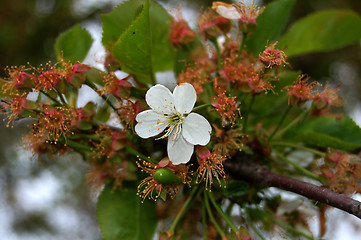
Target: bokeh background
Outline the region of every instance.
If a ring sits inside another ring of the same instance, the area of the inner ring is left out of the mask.
[[[6,128],[4,123],[0,121],[0,239],[8,240],[75,239],[101,239],[96,219],[96,200],[85,183],[84,177],[87,171],[87,164],[76,154],[61,156],[43,156],[39,159],[24,149],[21,143],[22,136],[27,130],[28,120],[23,120],[14,124],[13,128]],[[1,0],[0,15],[0,67],[15,65],[23,65],[29,63],[34,66],[56,59],[53,48],[57,35],[78,22],[90,31],[96,41],[86,61],[100,67],[104,53],[100,46],[101,28],[100,13],[110,12],[122,0],[15,0],[9,1]],[[303,73],[308,73],[312,78],[324,83],[328,81],[335,85],[341,85],[342,93],[346,99],[345,111],[360,125],[361,121],[361,55],[361,42],[333,52],[309,54],[289,60],[293,69],[301,69]],[[298,0],[292,14],[290,23],[310,13],[325,9],[351,9],[361,15],[361,0]],[[327,239],[352,239],[361,229],[361,222],[353,217],[338,210],[331,210],[326,213],[329,217]],[[203,6],[211,6],[212,2],[208,0],[197,1],[157,0],[174,14],[182,8],[182,13],[193,28],[197,25],[196,18]],[[267,0],[254,2],[260,6],[271,1]],[[5,75],[0,69],[0,77]],[[350,234],[350,238],[345,235],[346,232]]]

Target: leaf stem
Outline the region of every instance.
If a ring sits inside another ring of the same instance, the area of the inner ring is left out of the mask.
[[[252,96],[252,98],[247,111],[245,113],[244,125],[243,130],[244,134],[246,132],[248,120],[248,117],[253,105],[255,100],[255,96]]]
[[[286,117],[291,109],[293,105],[289,105],[286,110],[282,116],[280,121],[279,122],[277,126],[269,137],[268,140],[270,141],[273,137],[275,134],[279,129],[283,123],[286,118]]]
[[[130,154],[134,156],[138,157],[144,160],[149,160],[149,158],[135,149],[133,148],[128,145],[126,146],[125,147],[125,151]]]
[[[223,211],[216,202],[214,198],[212,193],[210,192],[207,193],[210,200],[214,207],[217,211],[227,223],[231,228],[236,235],[238,231],[238,230],[234,223],[230,220],[230,219]]]
[[[301,231],[300,231],[289,225],[279,220],[273,216],[269,214],[264,211],[264,213],[267,217],[280,226],[285,229],[289,231],[302,236],[308,239],[313,240],[315,239],[306,234]]]
[[[311,148],[296,144],[287,142],[272,142],[271,145],[276,146],[281,146],[294,148],[310,152],[315,154],[316,155],[323,157],[327,156],[326,155],[325,153],[312,148]]]
[[[207,231],[206,216],[206,208],[204,203],[202,206],[202,224],[203,236],[203,240],[207,240],[208,239],[207,236]]]
[[[178,223],[188,209],[188,208],[194,197],[197,192],[200,192],[197,190],[199,190],[201,185],[199,185],[195,188],[193,188],[188,198],[183,205],[173,222],[169,230],[169,233],[172,235],[174,235],[175,229]]]
[[[216,38],[210,38],[210,40],[213,44],[215,47],[217,55],[217,67],[218,65],[217,73],[216,73],[218,77],[219,75],[219,70],[222,69],[222,63],[221,52]]]
[[[211,104],[207,103],[208,104],[204,104],[194,107],[192,111],[196,111],[209,106],[213,106]]]
[[[68,106],[68,105],[65,100],[62,93],[56,88],[54,86],[54,88],[58,95],[60,99],[63,104],[63,105]]]
[[[211,220],[217,230],[221,236],[222,239],[225,235],[225,234],[222,229],[217,222],[212,212],[209,204],[208,197],[207,198],[208,191],[204,189],[204,203],[206,207],[206,209]]]
[[[254,225],[251,218],[250,217],[248,208],[246,208],[245,207],[246,217],[248,221],[248,223],[252,230],[258,235],[261,240],[265,240],[265,238],[263,236]]]
[[[285,132],[296,124],[310,112],[313,108],[311,106],[310,108],[301,113],[299,116],[290,123],[284,128],[274,135],[275,138],[282,136]]]
[[[282,160],[287,163],[291,165],[296,169],[301,172],[306,176],[319,181],[322,182],[323,182],[322,178],[319,175],[315,174],[308,170],[302,167],[296,163],[287,158],[280,153],[274,150],[272,151]]]
[[[242,38],[239,49],[238,54],[238,60],[239,62],[242,53],[245,41],[245,40],[247,37],[247,33],[242,31],[241,34],[242,34]]]
[[[89,86],[91,88],[106,102],[115,112],[119,117],[121,117],[119,113],[115,107],[112,103],[106,96],[102,95],[98,92],[98,89],[93,82],[89,81],[87,78],[84,83],[85,84]]]
[[[39,90],[39,92],[40,92],[45,95],[45,96],[49,98],[56,103],[61,106],[62,104],[56,99],[51,96],[47,93],[42,90]]]

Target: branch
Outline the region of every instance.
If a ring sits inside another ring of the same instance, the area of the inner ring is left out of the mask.
[[[263,166],[257,164],[248,160],[243,159],[239,156],[237,156],[232,159],[225,161],[224,166],[228,174],[229,174],[235,179],[241,179],[246,180],[260,184],[265,187],[274,187],[296,193],[306,197],[329,205],[349,213],[361,219],[361,202],[358,201],[341,194],[336,193],[326,188],[322,187],[273,173]]]

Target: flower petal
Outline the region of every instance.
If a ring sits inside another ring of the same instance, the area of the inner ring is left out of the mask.
[[[169,160],[175,165],[176,165],[189,162],[194,150],[194,145],[191,144],[186,141],[181,134],[176,139],[172,133],[168,138],[168,144],[167,148]]]
[[[191,112],[195,104],[197,97],[196,92],[194,88],[191,84],[187,83],[183,83],[185,84],[177,85],[174,90],[173,94],[175,102],[175,107],[178,113],[187,114]]]
[[[200,115],[196,113],[191,113],[185,118],[183,123],[182,125],[183,129],[182,133],[184,138],[190,143],[194,145],[207,145],[210,140],[210,134],[212,130],[211,126],[207,119]]]
[[[163,113],[168,114],[174,112],[175,110],[174,100],[173,95],[169,90],[169,89],[162,85],[158,84],[149,89],[146,94],[145,98],[148,105],[154,110],[160,113]]]
[[[168,120],[165,115],[159,113],[153,110],[147,110],[140,113],[136,116],[136,120],[138,123],[135,127],[135,132],[142,138],[147,138],[155,136],[159,134],[165,130],[169,123],[167,120]]]
[[[214,6],[213,9],[220,15],[225,18],[230,19],[240,19],[241,17],[240,13],[239,13],[235,7],[231,5],[227,6],[221,5],[217,5],[219,6]]]

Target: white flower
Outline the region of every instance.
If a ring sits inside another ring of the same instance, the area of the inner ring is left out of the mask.
[[[188,162],[194,150],[194,145],[206,145],[210,140],[210,134],[212,130],[211,126],[207,119],[196,113],[191,113],[196,101],[197,96],[195,90],[191,84],[186,83],[181,85],[176,86],[172,94],[169,89],[159,84],[152,87],[146,93],[145,99],[151,110],[147,110],[140,113],[135,117],[138,123],[135,127],[135,131],[140,137],[147,138],[156,136],[164,131],[165,133],[160,139],[168,137],[168,143],[167,150],[170,161],[175,165]]]

